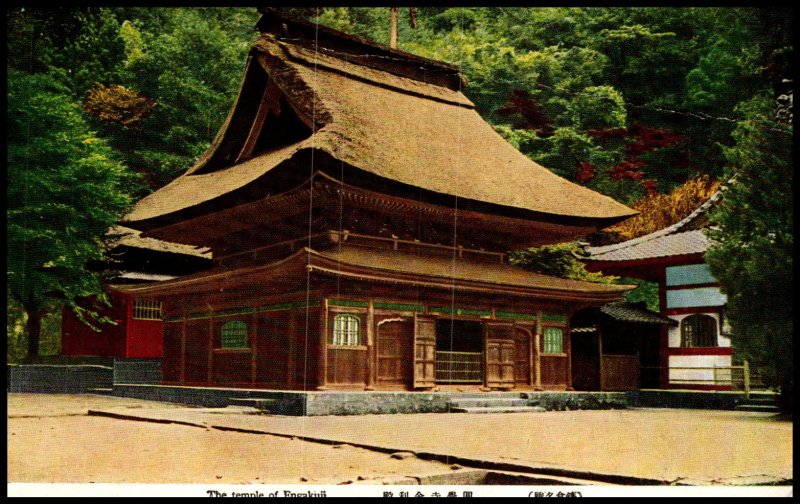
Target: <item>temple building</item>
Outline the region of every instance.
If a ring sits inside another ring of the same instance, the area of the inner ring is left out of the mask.
[[[656,367],[660,369],[660,377],[650,387],[667,388],[682,388],[706,390],[730,390],[733,384],[740,388],[738,378],[731,375],[732,356],[734,352],[724,314],[727,299],[703,258],[710,245],[704,230],[711,224],[707,214],[710,208],[719,201],[723,193],[722,188],[687,217],[671,226],[640,237],[612,245],[586,248],[588,255],[584,260],[588,270],[647,280],[658,284],[661,314],[674,322],[670,325],[662,325],[660,338],[659,363]]]
[[[119,285],[115,288],[137,300],[160,303],[164,314],[163,384],[305,390],[388,390],[475,389],[564,390],[572,387],[569,317],[577,311],[619,300],[632,286],[598,284],[545,276],[508,265],[507,251],[577,239],[632,216],[636,212],[610,198],[560,178],[517,151],[477,114],[473,103],[461,92],[466,83],[456,68],[263,9],[236,102],[211,147],[187,172],[137,203],[122,224],[142,231],[142,236],[211,249],[214,267],[197,273],[148,285]]]

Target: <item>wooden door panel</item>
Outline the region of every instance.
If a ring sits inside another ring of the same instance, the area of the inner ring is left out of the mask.
[[[409,385],[411,381],[412,369],[412,354],[413,324],[409,321],[394,320],[377,325],[377,377],[378,382]]]
[[[514,333],[514,344],[515,348],[514,365],[515,382],[519,385],[531,385],[531,341],[530,334],[525,331],[517,329]]]
[[[507,341],[500,343],[500,377],[501,381],[504,385],[511,384],[513,385],[515,381],[515,345],[513,341]]]
[[[494,388],[513,388],[515,384],[515,346],[513,338],[513,325],[506,322],[487,322],[485,327],[486,333],[486,348],[485,367],[486,371],[485,382],[487,387]]]
[[[413,384],[414,388],[429,388],[435,386],[435,367],[436,321],[435,317],[416,314],[415,318],[414,337],[414,363]]]
[[[515,384],[514,358],[515,350],[513,340],[487,340],[486,347],[486,386],[492,388],[513,388]]]

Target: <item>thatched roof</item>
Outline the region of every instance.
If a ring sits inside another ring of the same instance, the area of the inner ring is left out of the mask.
[[[110,244],[111,248],[120,247],[128,247],[172,254],[192,256],[207,259],[211,259],[211,252],[206,248],[202,248],[175,243],[165,241],[141,236],[141,231],[122,226],[115,226],[109,230],[107,234],[113,238]]]
[[[452,66],[419,58],[326,29],[316,45],[290,23],[290,34],[265,32],[253,46],[238,100],[213,145],[194,167],[164,187],[139,202],[125,220],[130,225],[148,229],[147,221],[180,221],[185,211],[205,204],[209,210],[232,191],[261,182],[273,170],[305,150],[323,151],[339,162],[387,183],[422,189],[428,194],[456,197],[491,206],[498,213],[510,211],[580,220],[602,228],[637,213],[605,196],[565,180],[520,153],[479,116],[470,100],[460,92],[461,81]],[[292,112],[309,130],[309,135],[299,141],[271,149],[234,164],[230,152],[238,152],[254,122],[241,119],[256,116],[241,109],[258,107],[242,97],[260,97],[268,85],[275,85]],[[276,24],[260,23],[264,30]],[[268,78],[257,77],[265,72]]]

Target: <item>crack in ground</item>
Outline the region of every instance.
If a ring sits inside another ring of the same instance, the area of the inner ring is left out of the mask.
[[[64,414],[40,415],[8,415],[7,419],[20,419],[43,418],[56,418],[65,417],[82,416],[86,416],[86,413],[62,413]]]
[[[468,469],[477,469],[507,471],[528,475],[539,475],[561,477],[584,480],[588,483],[594,482],[624,485],[660,485],[673,484],[665,480],[610,474],[602,474],[568,469],[533,467],[525,465],[503,462],[496,462],[450,455],[394,448],[335,440],[260,430],[175,420],[138,416],[95,410],[89,410],[88,415],[93,416],[103,416],[117,419],[150,422],[164,424],[175,424],[223,431],[265,435],[299,440],[332,446],[347,444],[351,446],[381,453],[410,452],[418,459],[439,462],[449,465],[456,464]],[[410,478],[419,478],[414,475]]]

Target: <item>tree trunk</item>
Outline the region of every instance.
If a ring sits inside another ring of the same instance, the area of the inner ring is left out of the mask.
[[[36,359],[39,355],[39,347],[41,331],[41,321],[44,313],[40,310],[33,309],[24,304],[23,306],[27,315],[26,330],[28,342],[27,362]]]
[[[390,14],[390,42],[389,44],[390,48],[397,48],[398,26],[398,7],[391,7]]]

